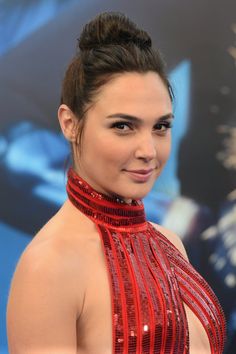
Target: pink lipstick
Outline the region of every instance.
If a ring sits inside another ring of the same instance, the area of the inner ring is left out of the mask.
[[[148,180],[152,174],[152,173],[154,169],[149,169],[143,170],[145,169],[142,169],[138,170],[125,170],[130,176],[133,180],[140,182],[144,182],[148,181]]]

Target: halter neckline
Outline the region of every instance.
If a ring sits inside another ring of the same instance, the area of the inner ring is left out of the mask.
[[[67,193],[70,200],[80,211],[86,215],[96,223],[104,224],[108,226],[117,227],[145,226],[146,222],[146,219],[143,202],[140,200],[133,200],[131,205],[127,203],[123,200],[115,196],[111,197],[97,191],[81,177],[78,174],[71,166],[68,171],[67,189]]]

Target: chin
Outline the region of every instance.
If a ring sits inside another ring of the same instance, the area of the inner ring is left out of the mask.
[[[150,192],[152,188],[153,187],[147,188],[148,187],[144,188],[143,188],[142,192],[141,190],[136,192],[131,193],[127,193],[125,197],[123,198],[126,199],[131,199],[133,200],[138,199],[142,199],[147,196]]]

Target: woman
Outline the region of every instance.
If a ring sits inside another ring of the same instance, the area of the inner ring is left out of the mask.
[[[9,297],[7,317],[10,354],[61,353],[65,354],[158,353],[222,353],[225,335],[225,324],[222,310],[213,292],[202,278],[190,265],[180,239],[170,231],[146,221],[141,199],[150,191],[156,179],[160,174],[169,156],[171,143],[172,107],[172,91],[164,70],[164,65],[159,53],[153,49],[149,35],[120,13],[102,13],[84,27],[79,42],[79,50],[66,72],[58,115],[63,134],[71,144],[73,165],[68,172],[67,192],[68,199],[59,211],[38,233],[22,255],[15,272]]]

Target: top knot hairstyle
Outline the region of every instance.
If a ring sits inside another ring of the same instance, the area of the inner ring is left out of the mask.
[[[148,34],[144,31],[140,29],[123,14],[119,13],[109,12],[111,13],[104,13],[99,15],[93,20],[90,23],[86,24],[79,40],[79,47],[81,50],[97,48],[103,46],[120,46],[135,45],[141,49],[150,48],[152,44],[151,39]]]
[[[163,60],[159,51],[153,48],[151,39],[147,32],[141,29],[124,14],[117,12],[105,12],[98,15],[84,26],[78,42],[77,52],[66,72],[63,83],[61,99],[61,104],[66,104],[78,119],[79,125],[79,133],[81,138],[86,113],[94,102],[95,97],[101,87],[111,80],[115,75],[127,72],[145,73],[151,71],[158,73],[168,90],[171,100],[173,99],[173,93],[165,71],[165,65]]]

